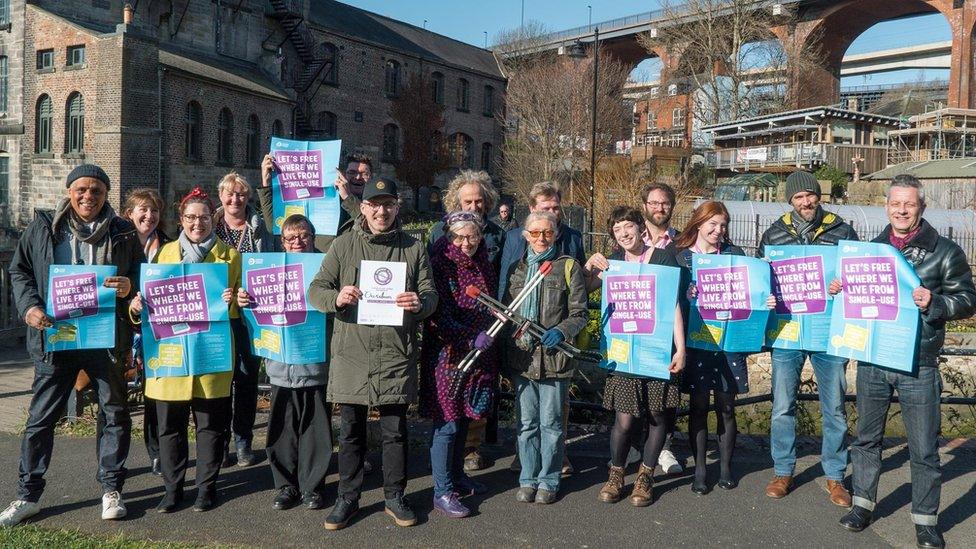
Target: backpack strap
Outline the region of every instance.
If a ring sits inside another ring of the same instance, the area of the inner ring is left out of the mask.
[[[574,258],[569,257],[564,264],[564,274],[567,287],[567,292],[571,286],[571,273],[575,262]]]

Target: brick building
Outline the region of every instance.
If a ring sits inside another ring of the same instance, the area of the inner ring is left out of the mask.
[[[457,167],[493,167],[503,132],[494,115],[502,108],[505,82],[492,53],[425,30],[329,0],[216,0],[129,1],[134,8],[124,17],[123,0],[0,0],[0,59],[0,225],[21,227],[32,219],[34,208],[51,208],[64,193],[63,178],[76,164],[99,163],[114,180],[109,199],[116,207],[127,190],[139,186],[158,187],[169,204],[195,184],[213,190],[220,176],[233,169],[259,185],[258,165],[272,134],[313,138],[342,138],[345,151],[365,151],[381,162],[378,171],[392,176],[400,145],[398,129],[389,114],[390,101],[413,72],[422,71],[439,84],[435,91],[446,106],[445,136],[454,136]]]
[[[686,83],[671,83],[667,85],[652,85],[642,98],[634,103],[634,127],[630,154],[634,163],[647,163],[659,172],[679,172],[693,153],[693,133],[694,129],[693,94]]]

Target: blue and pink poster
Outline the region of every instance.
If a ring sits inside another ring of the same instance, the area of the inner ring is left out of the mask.
[[[143,264],[141,274],[143,308],[142,319],[142,339],[146,377],[174,377],[228,372],[233,370],[233,348],[228,305],[221,299],[221,294],[228,285],[228,264]]]
[[[326,315],[318,311],[308,303],[306,298],[310,285],[324,258],[324,254],[308,253],[262,253],[258,254],[244,254],[242,287],[250,294],[252,306],[242,310],[251,335],[251,343],[254,354],[288,364],[305,364],[325,361],[327,354]]]
[[[834,300],[827,291],[830,283],[835,277],[836,246],[814,246],[788,245],[788,246],[766,246],[766,257],[770,264],[772,272],[772,290],[777,299],[777,304],[767,327],[767,345],[774,348],[820,352],[827,351],[831,313]]]
[[[756,352],[761,350],[765,341],[765,329],[770,314],[765,302],[770,293],[770,267],[765,260],[735,255],[701,254],[695,253],[692,257],[692,276],[697,288],[697,297],[691,301],[687,346],[695,348],[714,351],[719,350],[730,352]]]
[[[340,199],[334,184],[341,148],[341,140],[327,141],[302,141],[273,137],[271,143],[271,154],[274,158],[277,169],[272,172],[272,194],[273,198],[274,234],[280,234],[285,219],[294,214],[301,214],[310,219],[318,235],[336,235],[341,211]]]
[[[829,354],[849,358],[904,372],[910,372],[914,369],[915,347],[920,313],[912,298],[912,291],[922,284],[914,270],[897,249],[887,244],[851,241],[841,241],[838,245],[836,272],[843,285],[843,291],[836,296],[831,318]]]
[[[680,274],[680,268],[634,262],[610,261],[610,266],[604,273],[602,289],[601,338],[601,351],[604,356],[601,366],[611,372],[666,380],[670,378],[669,366],[671,362],[674,324]]]
[[[46,352],[87,349],[114,348],[116,333],[116,289],[103,286],[107,277],[116,276],[117,268],[113,265],[50,265],[47,294],[46,313],[53,321],[53,326],[44,331],[44,348]]]

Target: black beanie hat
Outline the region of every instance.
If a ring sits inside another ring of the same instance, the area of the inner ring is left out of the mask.
[[[802,171],[795,171],[787,177],[785,187],[785,197],[787,202],[790,202],[794,195],[800,192],[810,192],[819,196],[821,191],[819,183],[814,175],[808,172]]]
[[[74,181],[80,178],[87,177],[91,177],[102,181],[108,190],[110,187],[110,179],[103,169],[96,165],[90,164],[83,164],[74,168],[69,174],[66,179],[66,188],[69,188]]]

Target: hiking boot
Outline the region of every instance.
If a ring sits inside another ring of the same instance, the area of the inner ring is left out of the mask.
[[[793,476],[775,476],[768,484],[765,492],[766,496],[775,499],[779,499],[785,497],[793,488]]]
[[[644,507],[650,505],[653,500],[653,483],[654,485],[653,475],[654,469],[648,467],[642,463],[630,497],[630,502],[633,506],[640,507]]]
[[[393,518],[396,525],[402,527],[409,527],[414,525],[418,522],[414,511],[410,508],[408,503],[401,493],[397,493],[394,497],[385,500],[385,513]]]
[[[41,509],[40,505],[36,502],[31,502],[23,500],[14,500],[0,515],[0,527],[15,526],[38,514]]]
[[[625,476],[625,471],[623,467],[617,467],[611,466],[609,470],[609,478],[599,493],[598,498],[601,501],[607,503],[615,503],[622,499],[622,491],[624,486]]]
[[[116,520],[126,517],[127,510],[119,492],[117,491],[112,491],[103,494],[102,501],[102,509],[101,518],[104,520]]]
[[[359,509],[358,500],[354,501],[347,500],[340,494],[332,510],[326,519],[323,527],[328,530],[339,530],[345,528],[347,525],[357,513]]]
[[[852,504],[852,499],[850,494],[844,485],[842,481],[827,480],[824,486],[825,490],[828,492],[831,503],[844,508],[850,508]]]
[[[434,510],[438,511],[450,518],[463,518],[470,515],[470,510],[459,501],[457,494],[452,492],[439,497],[434,497],[433,502],[433,506]]]
[[[840,525],[850,531],[859,532],[865,529],[872,522],[872,512],[865,508],[854,505],[846,515],[840,519]]]
[[[298,505],[301,500],[298,491],[294,488],[290,486],[286,486],[279,489],[277,496],[273,499],[273,508],[276,510],[285,510],[290,509]]]
[[[467,451],[463,466],[463,470],[467,472],[482,470],[488,467],[488,462],[480,453],[477,449],[473,449]]]

